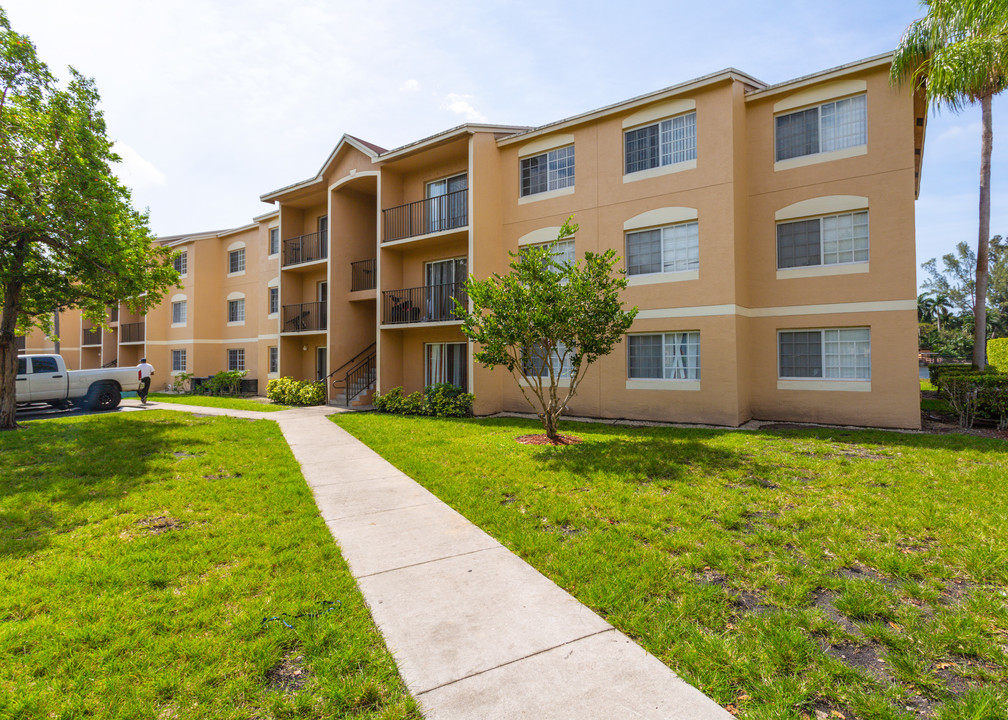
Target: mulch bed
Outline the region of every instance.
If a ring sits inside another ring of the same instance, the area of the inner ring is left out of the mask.
[[[578,437],[569,435],[559,435],[558,441],[552,441],[544,434],[530,434],[519,436],[515,438],[518,443],[529,445],[552,445],[556,446],[582,443],[582,439]]]

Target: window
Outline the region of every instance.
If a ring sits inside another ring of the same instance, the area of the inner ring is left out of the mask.
[[[278,373],[278,346],[270,346],[268,349],[268,361],[269,373]]]
[[[635,379],[700,380],[700,333],[696,331],[657,334],[638,334],[628,335],[628,378]]]
[[[244,299],[228,300],[228,322],[243,322],[245,319],[245,303]]]
[[[867,123],[866,114],[866,95],[860,95],[775,117],[775,131],[776,161],[839,150],[866,144]]]
[[[467,189],[467,174],[462,174],[451,177],[427,183],[426,188],[427,232],[438,232],[465,226],[467,222],[467,196],[463,191]]]
[[[777,224],[777,256],[779,269],[796,267],[864,262],[869,261],[868,211],[861,211],[791,222],[783,222]]]
[[[627,274],[632,275],[693,270],[698,270],[699,258],[698,222],[690,222],[665,227],[629,233],[626,236],[626,260]]]
[[[32,357],[32,373],[38,374],[49,373],[59,373],[59,367],[54,357],[40,356]]]
[[[575,248],[574,239],[567,239],[554,243],[543,243],[531,245],[525,245],[520,248],[520,253],[523,257],[526,250],[530,248],[541,248],[553,245],[552,257],[558,264],[571,263],[575,263]]]
[[[279,308],[279,288],[275,287],[270,287],[268,290],[268,310],[269,314],[274,314],[278,312]]]
[[[228,349],[228,371],[245,371],[245,350],[243,349]]]
[[[544,343],[537,343],[523,353],[523,369],[526,376],[531,377],[549,377],[551,368],[555,377],[563,378],[570,377],[572,369],[572,357],[568,354],[561,364],[561,359],[567,351],[567,347],[562,343],[558,343],[552,352],[547,351]]]
[[[425,385],[431,385],[439,383],[449,383],[463,389],[467,389],[467,354],[466,343],[427,343],[425,347]]]
[[[691,112],[650,125],[629,130],[624,133],[625,147],[625,173],[628,174],[644,170],[688,161],[696,159],[696,112]]]
[[[172,372],[186,372],[186,349],[171,350],[171,358]]]
[[[187,300],[181,300],[183,301],[171,302],[172,316],[172,324],[185,324],[187,320]]]
[[[575,165],[574,146],[570,145],[538,155],[521,159],[520,164],[520,193],[522,197],[573,186],[575,177]]]
[[[269,228],[269,254],[270,256],[278,254],[280,249],[279,232],[279,228]]]
[[[783,331],[778,332],[779,348],[779,378],[820,378],[838,380],[869,380],[871,372],[870,351],[870,328],[842,328],[834,329]]]
[[[180,276],[185,277],[187,274],[187,251],[180,251],[173,259],[173,264],[174,268]]]
[[[427,295],[423,322],[435,322],[455,320],[455,301],[465,305],[468,301],[462,285],[467,277],[467,258],[453,259],[429,262],[425,264],[426,294]]]
[[[18,363],[17,374],[18,376],[27,374],[27,362],[26,358],[22,357],[18,359]]]
[[[243,272],[246,266],[245,259],[245,248],[241,248],[229,252],[228,257],[228,273],[234,273]]]

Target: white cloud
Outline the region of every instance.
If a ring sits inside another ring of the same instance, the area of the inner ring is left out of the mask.
[[[981,134],[982,126],[980,122],[972,122],[972,123],[953,125],[942,131],[933,142],[939,143],[959,139],[965,137],[971,140],[976,139],[978,145]]]
[[[455,93],[448,94],[442,107],[456,114],[464,116],[467,121],[474,122],[486,122],[486,116],[482,113],[475,109],[469,101],[472,95],[463,95]]]
[[[415,78],[410,78],[403,83],[399,88],[400,92],[417,92],[420,88],[420,84]]]
[[[118,166],[117,173],[124,184],[133,189],[141,188],[154,185],[165,185],[166,177],[164,173],[129,146],[121,141],[116,141],[112,148],[122,159]]]

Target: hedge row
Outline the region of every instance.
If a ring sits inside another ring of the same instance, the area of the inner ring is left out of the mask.
[[[466,417],[471,415],[475,396],[450,383],[441,383],[427,386],[422,393],[418,391],[404,397],[401,386],[394,388],[388,393],[375,395],[373,402],[375,408],[380,412],[407,415],[420,415],[438,417]]]
[[[1002,373],[1008,373],[1008,338],[997,338],[988,340],[987,347],[987,359],[989,366]]]
[[[306,380],[298,380],[288,377],[282,377],[269,380],[267,387],[267,398],[277,404],[307,406],[324,404],[325,400],[325,388],[324,383]]]
[[[981,373],[969,365],[931,365],[929,369],[932,384],[936,387],[940,395],[947,399],[958,414],[960,427],[971,428],[975,418],[978,417],[997,422],[999,429],[1008,428],[1008,373],[994,371],[989,369]]]

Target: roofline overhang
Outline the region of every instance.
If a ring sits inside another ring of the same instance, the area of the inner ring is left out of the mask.
[[[321,188],[326,188],[324,175],[334,161],[341,150],[348,145],[353,147],[369,157],[373,163],[378,156],[377,152],[352,136],[344,134],[329,155],[316,175],[312,178],[292,184],[264,194],[259,197],[262,202],[272,203],[280,200],[285,196],[311,188],[317,185]]]
[[[747,103],[798,89],[805,86],[829,80],[876,67],[891,64],[895,52],[891,51],[885,53],[835,67],[765,87],[747,93],[745,99]]]
[[[239,227],[217,233],[217,237],[220,238],[228,237],[235,234],[252,230],[257,229],[259,225],[255,222]]]
[[[463,136],[483,132],[513,134],[531,129],[527,126],[501,125],[474,123],[465,123],[408,144],[396,148],[380,155],[374,162],[380,164],[386,161],[398,159],[431,147],[445,143]]]
[[[279,216],[279,209],[275,209],[254,217],[253,218],[253,222],[259,223],[275,217]]]
[[[496,142],[501,147],[570,127],[628,110],[728,80],[735,80],[758,87],[764,87],[765,83],[743,72],[733,68],[728,68],[723,70],[659,90],[651,92],[593,110],[540,126],[502,138]]]

